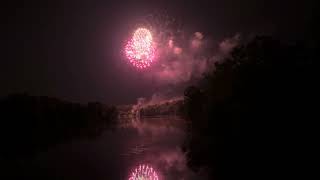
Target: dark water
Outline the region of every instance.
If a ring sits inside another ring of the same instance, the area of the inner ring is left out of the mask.
[[[186,137],[185,130],[185,120],[175,117],[159,117],[137,120],[128,120],[122,119],[120,125],[114,130],[106,130],[102,135],[95,139],[78,140],[68,144],[63,144],[56,147],[52,148],[47,152],[39,154],[36,159],[31,162],[26,163],[26,174],[31,177],[39,176],[45,179],[91,180],[111,180],[128,179],[129,174],[138,164],[147,164],[152,166],[157,172],[161,180],[178,179],[203,179],[197,174],[191,171],[186,164],[186,156],[181,150],[181,146]]]

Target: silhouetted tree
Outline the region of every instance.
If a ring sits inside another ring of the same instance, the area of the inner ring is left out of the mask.
[[[270,37],[260,36],[248,42],[235,47],[229,57],[215,65],[215,69],[206,75],[202,87],[189,87],[186,91],[188,113],[192,126],[192,136],[188,147],[189,165],[196,169],[202,166],[210,166],[215,179],[254,178],[259,179],[269,174],[274,174],[281,168],[275,161],[291,161],[289,154],[283,154],[287,149],[286,143],[293,140],[296,132],[292,128],[298,128],[297,124],[307,117],[310,103],[314,94],[313,89],[315,82],[315,70],[312,59],[303,45],[283,43]],[[207,128],[197,124],[205,122]],[[293,118],[301,118],[297,122]],[[290,135],[290,137],[283,136],[283,134]],[[197,116],[203,113],[207,115]],[[204,96],[207,101],[202,100]]]
[[[89,103],[86,105],[71,103],[59,100],[55,98],[31,96],[24,94],[14,94],[0,100],[0,115],[1,119],[0,134],[1,145],[0,152],[0,156],[2,160],[15,161],[15,159],[22,159],[31,157],[38,152],[47,150],[51,146],[69,141],[74,138],[87,137],[94,137],[98,135],[106,128],[112,127],[116,123],[117,112],[115,108],[113,107],[106,106],[100,103]]]

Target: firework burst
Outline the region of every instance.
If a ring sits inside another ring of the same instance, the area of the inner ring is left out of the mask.
[[[129,176],[129,180],[159,180],[157,173],[156,173],[152,167],[145,165],[139,165],[139,167],[138,167],[132,172],[130,178]]]
[[[143,68],[149,67],[153,61],[155,56],[155,49],[153,43],[153,38],[151,33],[148,29],[144,28],[139,28],[134,32],[133,36],[128,42],[125,48],[125,52],[127,57],[128,58],[130,63],[134,65],[134,66],[142,69]]]

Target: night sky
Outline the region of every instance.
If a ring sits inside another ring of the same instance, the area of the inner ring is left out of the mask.
[[[7,3],[2,8],[1,16],[6,20],[2,23],[6,25],[1,34],[5,49],[0,62],[0,97],[13,93],[27,92],[32,95],[40,95],[51,96],[75,102],[99,101],[108,104],[121,104],[134,103],[138,97],[149,97],[158,89],[154,82],[142,75],[148,71],[138,71],[126,63],[121,54],[124,41],[138,20],[148,15],[161,12],[177,20],[187,32],[201,32],[213,42],[218,42],[237,33],[247,36],[263,33],[290,40],[307,41],[312,38],[311,25],[314,3],[296,0],[284,1],[240,0],[242,1],[226,0],[196,1],[192,2],[180,1],[163,1],[159,2],[149,1],[120,1],[110,2],[105,0],[75,1],[64,1],[60,0],[52,1],[18,1]]]

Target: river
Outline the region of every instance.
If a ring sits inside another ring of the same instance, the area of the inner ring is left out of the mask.
[[[202,179],[199,174],[193,172],[186,166],[187,160],[185,154],[181,149],[181,145],[185,142],[186,134],[185,130],[186,124],[183,119],[176,117],[159,117],[155,118],[146,118],[138,120],[126,119],[121,119],[118,127],[112,130],[107,130],[95,139],[88,139],[74,140],[72,143],[62,144],[52,148],[47,151],[40,154],[31,162],[26,163],[26,175],[29,177],[35,177],[45,179],[87,180],[126,180],[134,169],[141,164],[145,164],[154,168],[158,175],[160,180],[195,179]]]

